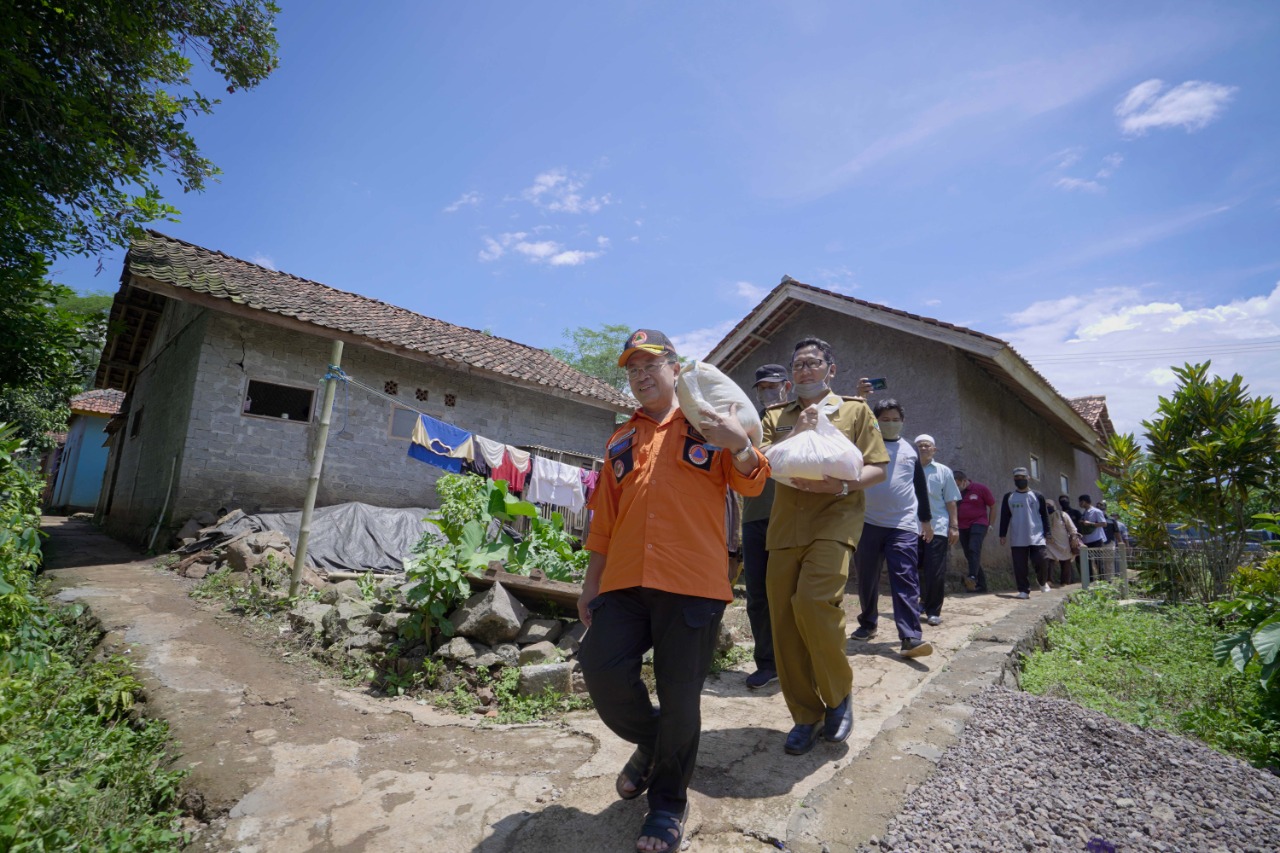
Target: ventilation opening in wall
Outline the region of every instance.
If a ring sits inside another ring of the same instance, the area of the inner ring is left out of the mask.
[[[244,414],[307,423],[311,420],[314,396],[314,392],[309,389],[278,385],[271,383],[251,380],[248,384],[246,396],[242,410]]]
[[[384,383],[384,392],[389,395],[398,395],[398,383],[394,381],[389,380]]]
[[[455,394],[445,394],[445,405],[448,407],[455,407],[457,399]]]
[[[427,402],[429,398],[429,389],[417,388],[415,394],[416,399],[421,402]]]

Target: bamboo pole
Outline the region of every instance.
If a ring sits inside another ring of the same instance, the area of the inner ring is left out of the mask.
[[[311,522],[321,476],[337,382],[337,378],[332,375],[334,371],[340,368],[343,346],[341,339],[333,341],[322,405],[321,414],[307,491],[302,510],[299,533],[289,590],[290,597],[296,597],[305,562]]]

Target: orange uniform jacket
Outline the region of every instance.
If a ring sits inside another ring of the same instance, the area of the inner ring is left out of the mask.
[[[727,601],[732,601],[725,530],[726,486],[746,496],[759,495],[768,480],[769,466],[763,455],[756,451],[758,467],[749,477],[738,472],[728,451],[708,451],[704,440],[676,407],[660,424],[639,409],[611,437],[606,447],[605,466],[590,504],[593,514],[586,549],[607,555],[599,592],[640,587]]]

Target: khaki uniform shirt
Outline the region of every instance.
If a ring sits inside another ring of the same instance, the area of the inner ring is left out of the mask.
[[[845,496],[804,492],[778,482],[767,534],[766,547],[770,550],[807,546],[818,539],[833,540],[855,547],[861,534],[865,512],[865,498],[862,490],[854,491]],[[842,397],[829,393],[822,406],[832,424],[849,438],[862,452],[864,464],[886,465],[889,458],[875,419],[870,409],[860,397]],[[768,408],[763,418],[763,449],[789,437],[804,407],[798,400]]]

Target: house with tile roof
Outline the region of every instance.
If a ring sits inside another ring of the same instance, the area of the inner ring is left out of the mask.
[[[69,400],[70,414],[67,430],[60,436],[57,448],[51,458],[47,474],[49,486],[45,498],[45,507],[51,511],[65,513],[94,511],[98,504],[108,457],[106,428],[111,418],[119,412],[125,396],[120,390],[90,390],[74,396]]]
[[[318,505],[355,501],[394,507],[434,505],[438,470],[407,457],[409,439],[419,412],[511,445],[541,445],[594,457],[614,428],[616,414],[630,411],[633,403],[614,387],[580,372],[539,349],[264,267],[152,231],[134,241],[126,257],[95,385],[126,392],[124,408],[114,423],[106,485],[99,511],[107,530],[140,540],[157,522],[174,528],[198,511],[291,509],[302,505],[318,423],[322,384],[333,340],[344,341],[343,370],[380,394],[347,384],[337,391]]]
[[[853,396],[860,377],[885,378],[889,387],[868,401],[892,396],[905,410],[905,438],[928,432],[936,440],[939,461],[988,486],[998,496],[1012,488],[1011,473],[1016,466],[1030,469],[1033,488],[1050,497],[1094,490],[1103,449],[1100,434],[1086,418],[1004,340],[977,331],[805,284],[787,276],[713,348],[707,359],[744,387],[750,387],[757,366],[767,363],[790,364],[794,343],[809,336],[828,341],[837,356],[836,393]],[[984,565],[1009,566],[1008,553],[991,534],[984,546]],[[952,553],[958,567],[962,557]]]

